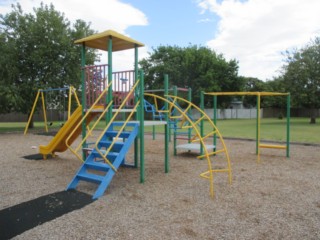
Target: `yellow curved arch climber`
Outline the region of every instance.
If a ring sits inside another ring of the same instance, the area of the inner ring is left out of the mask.
[[[182,98],[177,96],[170,95],[163,97],[153,94],[146,93],[143,95],[147,96],[152,97],[157,109],[159,105],[158,102],[161,101],[168,104],[168,110],[164,110],[156,109],[158,111],[169,114],[169,118],[174,119],[181,119],[185,122],[188,122],[188,124],[183,124],[182,128],[192,128],[194,135],[191,142],[199,142],[201,145],[203,150],[201,155],[196,158],[200,159],[206,159],[208,164],[208,170],[200,174],[200,176],[210,181],[210,195],[214,198],[214,173],[223,172],[228,173],[229,181],[230,185],[232,182],[232,173],[230,160],[227,148],[223,139],[223,138],[218,129],[212,121],[210,117],[201,109],[193,103]],[[212,151],[206,147],[206,140],[214,135],[215,134],[219,137],[220,143],[219,149],[217,151],[217,145],[213,151]],[[222,167],[214,167],[212,158],[218,154],[224,154],[226,166]],[[199,125],[202,120],[208,122],[210,131],[202,132]],[[199,119],[193,120],[188,113],[192,108],[195,112],[200,114]],[[170,113],[174,107],[181,115],[170,116],[169,112]],[[182,103],[187,106],[183,109],[176,103],[178,102]]]

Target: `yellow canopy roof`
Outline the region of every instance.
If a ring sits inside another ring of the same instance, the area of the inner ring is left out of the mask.
[[[130,49],[134,48],[135,46],[140,47],[144,46],[144,44],[137,41],[126,36],[116,32],[112,30],[108,30],[101,33],[96,34],[77,40],[73,43],[78,44],[86,43],[85,44],[85,46],[88,47],[107,51],[108,45],[108,40],[111,35],[112,38],[112,51],[118,51]]]

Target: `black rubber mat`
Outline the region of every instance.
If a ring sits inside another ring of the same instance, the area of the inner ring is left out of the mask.
[[[43,155],[41,154],[34,154],[30,155],[24,156],[22,157],[28,160],[43,160]],[[51,159],[52,157],[51,155],[47,155],[47,159]]]
[[[92,196],[85,193],[80,192],[76,191],[62,191],[40,197],[36,199],[29,201],[1,210],[0,211],[0,240],[9,239],[24,232],[37,226],[61,216],[72,211],[79,209],[93,202]]]

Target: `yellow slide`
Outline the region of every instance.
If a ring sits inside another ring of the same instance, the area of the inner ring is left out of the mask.
[[[47,155],[53,155],[54,157],[55,152],[63,152],[67,150],[68,148],[66,144],[66,140],[70,134],[82,119],[82,106],[79,106],[73,113],[68,120],[62,127],[50,142],[47,146],[40,145],[39,148],[39,153],[43,155],[44,159],[46,159]],[[70,144],[79,136],[82,130],[81,125],[80,125],[76,130],[74,134],[70,140]],[[92,113],[88,115],[86,123],[87,126],[91,121],[98,113],[99,112],[92,112]]]

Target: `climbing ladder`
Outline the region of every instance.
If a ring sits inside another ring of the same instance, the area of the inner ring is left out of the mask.
[[[167,97],[169,101],[174,102],[175,106],[171,111],[169,118],[170,128],[173,129],[174,141],[173,140],[174,146],[173,145],[174,151],[174,155],[177,155],[177,151],[178,149],[191,151],[192,150],[200,150],[199,145],[200,144],[195,144],[191,143],[191,135],[192,127],[191,125],[184,115],[180,114],[181,111],[185,113],[191,121],[194,121],[192,115],[190,114],[191,108],[191,106],[188,106],[187,109],[183,110],[183,108],[179,105],[178,101],[171,98],[171,97]],[[188,142],[186,143],[177,145],[178,141],[178,140],[183,140]],[[178,107],[179,111],[176,110]],[[206,146],[209,147],[209,145]],[[213,145],[210,146],[213,147]]]
[[[89,136],[92,136],[93,131],[101,119],[108,111],[112,110],[112,100],[106,107],[102,106],[99,111],[100,115],[88,130],[87,133],[76,147],[72,146],[69,143],[75,132],[72,132],[66,141],[66,143],[71,152],[75,154],[79,160],[83,161],[82,165],[68,186],[66,190],[75,189],[80,181],[92,182],[98,185],[98,187],[93,196],[93,200],[102,196],[120,166],[125,164],[125,157],[136,137],[139,131],[139,124],[136,122],[129,122],[140,105],[140,101],[137,101],[133,108],[128,115],[125,121],[115,122],[116,118],[124,107],[129,98],[131,98],[140,82],[138,79],[122,103],[112,116],[109,122],[95,142],[93,148],[88,151],[86,147],[87,156],[84,162],[82,157],[83,148]],[[90,109],[88,109],[76,128],[80,126],[85,121],[89,113],[97,110],[97,106],[99,106],[102,97],[106,96],[108,89],[113,85],[109,83],[108,87],[104,90],[92,105]]]
[[[227,148],[221,135],[218,129],[215,125],[211,120],[211,119],[203,110],[192,103],[182,98],[175,96],[170,95],[163,97],[156,95],[146,93],[143,95],[153,97],[155,102],[155,106],[157,106],[156,101],[163,101],[169,105],[167,110],[161,111],[169,115],[174,107],[179,114],[168,117],[173,120],[176,119],[183,119],[183,123],[181,126],[182,129],[192,129],[191,145],[198,143],[200,151],[200,155],[196,158],[201,159],[206,159],[208,164],[208,170],[200,174],[200,176],[210,181],[210,194],[213,198],[214,194],[214,174],[220,172],[224,172],[228,173],[230,185],[232,181],[232,173],[230,160]],[[213,163],[214,163],[214,156],[219,154],[224,154],[225,158],[225,167],[215,167]],[[220,138],[220,146],[209,147],[212,146],[205,143],[210,138],[215,134]],[[199,119],[195,120],[191,118],[191,116],[187,113],[192,109],[201,115],[200,116]],[[202,126],[205,120],[209,125],[208,129],[205,133],[203,126]],[[178,105],[178,101],[182,102],[187,106],[184,110]]]
[[[98,185],[97,189],[93,195],[93,199],[96,199],[102,196],[109,185],[118,168],[125,163],[125,157],[138,133],[139,127],[137,123],[113,122],[103,134],[101,139],[97,142],[95,150],[93,149],[68,186],[66,190],[75,189],[80,181],[92,182]]]
[[[157,112],[155,106],[147,101],[148,100],[144,99],[144,109],[146,113],[152,113],[152,120],[158,120],[163,121],[164,119],[164,114],[161,112]]]

